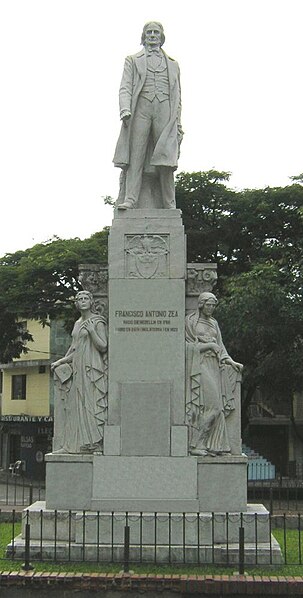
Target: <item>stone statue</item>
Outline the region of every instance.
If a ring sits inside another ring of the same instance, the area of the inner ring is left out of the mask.
[[[165,40],[163,26],[156,22],[149,22],[144,27],[141,40],[144,49],[135,55],[126,57],[119,95],[122,126],[114,157],[114,165],[122,168],[122,179],[120,183],[119,209],[137,208],[142,184],[143,172],[157,172],[159,177],[162,208],[175,208],[175,192],[173,171],[177,168],[180,145],[183,135],[180,118],[181,112],[181,98],[179,68],[178,63],[164,53],[162,46]],[[151,204],[149,207],[158,207]]]
[[[192,455],[206,456],[210,455],[214,456],[230,452],[225,418],[234,408],[236,384],[241,377],[242,364],[233,361],[225,349],[217,321],[212,316],[218,300],[212,292],[202,292],[198,299],[198,307],[197,311],[187,316],[185,321],[186,337],[186,420],[189,426],[189,450]]]
[[[97,313],[94,304],[93,295],[88,291],[79,291],[76,296],[76,305],[82,316],[76,321],[72,333],[72,343],[64,357],[52,363],[51,368],[54,373],[55,389],[55,406],[54,453],[90,453],[103,451],[103,430],[107,420],[107,327],[105,318]]]

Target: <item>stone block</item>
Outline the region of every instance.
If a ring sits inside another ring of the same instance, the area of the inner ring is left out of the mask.
[[[245,543],[253,543],[257,542],[263,543],[269,542],[270,535],[269,514],[263,505],[247,505],[245,512],[211,513],[200,513],[200,543],[207,544],[237,544],[239,540],[239,528],[243,525]]]
[[[49,540],[66,541],[70,538],[70,542],[75,541],[76,533],[76,520],[75,513],[60,510],[55,514],[54,509],[46,509],[45,501],[37,501],[22,512],[22,533],[21,537],[25,539],[25,524],[30,523],[30,535],[31,539],[47,541]]]
[[[205,512],[211,510],[217,512],[245,512],[247,505],[247,460],[246,456],[226,455],[228,456],[210,457],[198,457],[198,482],[199,512]]]
[[[158,511],[162,512],[185,511],[191,510],[196,512],[198,507],[197,494],[197,465],[196,460],[190,457],[118,457],[94,456],[93,492],[91,506],[92,510],[113,511]]]
[[[120,426],[106,425],[104,428],[104,440],[103,438],[104,445],[104,455],[110,456],[117,455],[121,455],[121,430]]]
[[[160,545],[183,545],[183,544],[196,546],[198,541],[199,533],[197,529],[200,524],[198,514],[178,513],[171,514],[167,513],[151,513],[128,513],[127,518],[125,513],[104,513],[90,512],[86,514],[84,526],[82,514],[76,517],[76,542],[82,542],[85,537],[85,542],[89,543],[116,544],[124,543],[124,531],[126,523],[130,528],[130,544],[155,545],[155,542]]]
[[[171,456],[188,456],[188,426],[171,426]]]
[[[91,504],[93,472],[93,456],[81,454],[58,454],[50,453],[45,456],[46,464],[46,504],[48,509],[89,509]]]
[[[169,456],[170,452],[170,418],[171,384],[166,382],[126,382],[121,384],[121,454],[131,456]]]

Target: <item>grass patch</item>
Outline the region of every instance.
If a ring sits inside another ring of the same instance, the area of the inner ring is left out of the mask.
[[[297,530],[293,530],[273,529],[273,534],[279,543],[284,556],[285,564],[281,565],[275,565],[245,566],[245,571],[251,575],[273,575],[294,576],[301,573],[303,561],[303,533],[299,534]],[[136,573],[165,574],[210,575],[231,574],[237,569],[237,565],[225,566],[215,565],[209,564],[205,565],[179,564],[134,564],[130,563],[130,569]],[[63,572],[68,572],[72,571],[77,572],[90,573],[98,571],[116,573],[120,572],[123,567],[121,563],[60,562],[48,561],[35,561],[33,558],[32,563],[36,571]],[[10,570],[18,571],[22,568],[23,560],[12,560],[6,558],[6,547],[11,542],[12,538],[21,533],[21,522],[16,522],[13,528],[12,523],[0,523],[0,566],[2,570]]]

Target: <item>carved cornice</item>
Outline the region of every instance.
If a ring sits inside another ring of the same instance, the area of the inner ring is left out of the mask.
[[[188,296],[198,296],[202,292],[206,291],[211,292],[216,284],[217,282],[217,264],[213,263],[188,263],[187,266],[186,294]]]

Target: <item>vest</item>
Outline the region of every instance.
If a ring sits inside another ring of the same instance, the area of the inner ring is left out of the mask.
[[[145,81],[142,89],[140,95],[151,102],[153,101],[155,97],[161,102],[169,99],[169,85],[167,67],[165,58],[163,54],[161,54],[162,59],[160,65],[155,68],[152,66],[152,62],[149,56],[147,56],[147,72]]]

